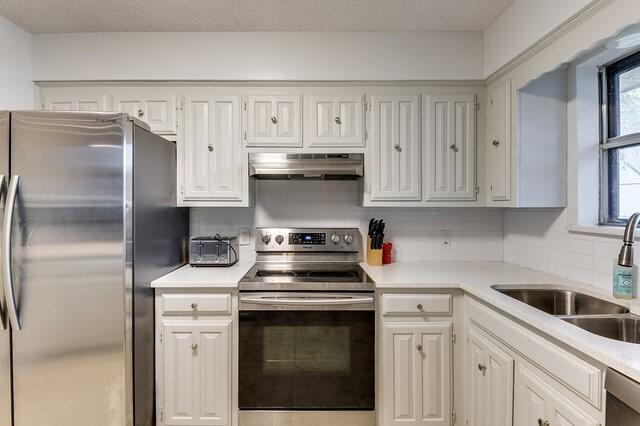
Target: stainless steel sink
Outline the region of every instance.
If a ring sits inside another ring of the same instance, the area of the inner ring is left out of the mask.
[[[583,316],[559,317],[563,320],[587,331],[600,336],[620,341],[634,343],[640,343],[640,316],[629,314],[624,315],[609,315],[600,317],[596,316]]]
[[[492,288],[504,294],[542,311],[555,316],[568,315],[588,315],[619,314],[628,313],[629,311],[626,307],[578,292],[562,289],[552,289],[530,288],[510,286],[493,286]]]

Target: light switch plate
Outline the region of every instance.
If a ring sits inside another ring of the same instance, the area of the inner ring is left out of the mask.
[[[250,233],[250,229],[248,228],[239,228],[237,233],[238,237],[239,245],[250,245],[250,238],[251,240]]]

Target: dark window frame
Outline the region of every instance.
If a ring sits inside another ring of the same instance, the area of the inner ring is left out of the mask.
[[[620,123],[619,76],[628,71],[640,67],[640,52],[636,52],[600,68],[600,102],[602,107],[600,157],[601,170],[600,207],[600,225],[624,226],[627,220],[620,217],[619,208],[619,198],[618,189],[619,151],[627,147],[640,145],[640,132],[620,136]]]

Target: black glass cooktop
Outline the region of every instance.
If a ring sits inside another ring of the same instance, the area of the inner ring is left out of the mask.
[[[361,280],[361,275],[358,270],[288,270],[257,270],[255,276],[257,278],[276,278],[285,277],[311,279],[317,278],[325,281],[327,280],[336,281],[357,282]]]

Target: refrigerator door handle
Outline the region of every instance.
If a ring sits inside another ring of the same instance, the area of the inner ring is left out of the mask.
[[[14,295],[11,268],[11,234],[13,219],[13,214],[18,187],[19,179],[19,175],[15,175],[11,178],[7,192],[2,230],[2,272],[6,304],[9,318],[12,327],[14,331],[20,331],[21,329]]]
[[[7,319],[5,310],[3,308],[6,304],[6,298],[2,289],[2,300],[0,303],[0,317],[2,325],[2,330],[7,330]],[[0,201],[5,191],[5,175],[0,174]],[[6,203],[6,198],[5,201]]]

